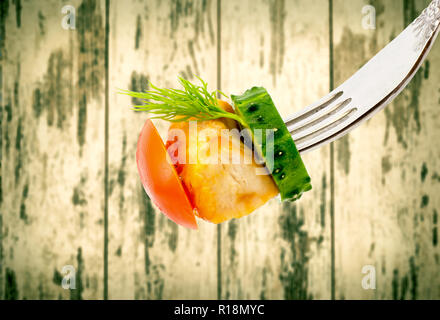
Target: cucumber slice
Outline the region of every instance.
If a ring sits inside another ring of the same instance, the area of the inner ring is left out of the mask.
[[[311,180],[293,140],[290,135],[270,96],[263,87],[253,87],[240,96],[230,95],[234,104],[235,112],[243,119],[251,133],[254,146],[258,154],[261,158],[266,160],[266,166],[269,170],[280,192],[281,200],[289,200],[293,201],[299,199],[303,193],[311,189]],[[273,161],[265,158],[266,152],[266,133],[271,132],[264,129],[273,129],[274,143],[274,152]],[[257,129],[263,133],[257,135]],[[256,135],[262,139],[255,139]]]

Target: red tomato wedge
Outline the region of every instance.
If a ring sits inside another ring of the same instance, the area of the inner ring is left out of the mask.
[[[159,209],[163,213],[170,219],[176,223],[185,227],[193,229],[197,229],[197,224],[194,212],[188,197],[173,165],[172,164],[165,146],[152,121],[148,119],[145,123],[139,137],[137,147],[136,158],[138,170],[144,189],[152,201]]]

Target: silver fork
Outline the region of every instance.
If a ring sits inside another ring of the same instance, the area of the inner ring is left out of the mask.
[[[413,23],[409,25],[406,29],[345,82],[327,95],[308,107],[288,118],[285,123],[300,153],[305,153],[337,139],[343,136],[370,118],[393,100],[408,84],[422,64],[429,52],[440,30],[440,0],[434,0],[430,4]]]

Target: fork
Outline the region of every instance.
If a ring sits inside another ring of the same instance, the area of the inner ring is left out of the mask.
[[[430,51],[440,31],[440,0],[433,0],[427,8],[401,33],[353,75],[341,85],[319,100],[285,120],[286,125],[300,153],[305,153],[338,139],[369,119],[387,105],[402,91],[415,75]]]

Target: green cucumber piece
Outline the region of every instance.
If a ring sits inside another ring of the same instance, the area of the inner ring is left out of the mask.
[[[266,89],[262,87],[253,87],[241,95],[230,95],[235,108],[235,112],[243,119],[251,133],[254,147],[260,157],[266,161],[266,166],[269,170],[280,192],[281,200],[289,200],[293,201],[299,199],[303,193],[311,189],[311,180],[292,138]],[[266,133],[271,132],[266,130],[272,129],[274,145],[273,161],[266,159]],[[261,131],[258,135],[256,130]],[[255,139],[257,136],[262,138]]]

